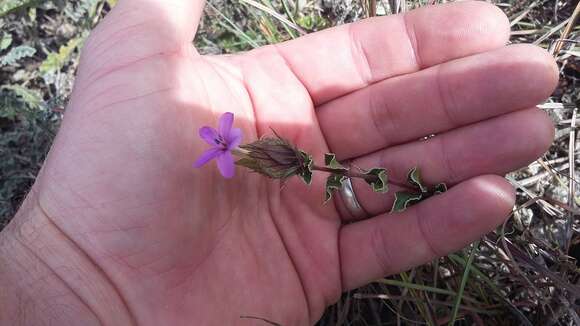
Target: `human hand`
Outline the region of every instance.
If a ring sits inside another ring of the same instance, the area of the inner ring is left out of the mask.
[[[25,205],[0,238],[0,280],[13,280],[3,287],[25,299],[29,321],[50,320],[60,325],[74,324],[205,325],[256,324],[255,320],[240,319],[241,315],[257,316],[286,325],[313,324],[341,292],[458,250],[502,222],[514,203],[513,189],[499,175],[529,163],[545,151],[554,136],[550,120],[533,106],[549,95],[558,80],[555,64],[546,52],[531,46],[507,46],[509,22],[497,8],[484,3],[465,2],[421,9],[402,16],[376,18],[320,32],[293,41],[233,56],[200,56],[190,44],[204,3],[196,1],[123,0],[94,31],[84,48],[75,88],[62,126],[50,154]],[[214,166],[195,171],[191,165],[206,147],[196,132],[201,125],[212,125],[224,111],[233,111],[247,143],[269,133],[270,127],[320,160],[324,152],[334,151],[341,160],[352,159],[357,166],[385,166],[391,180],[403,182],[410,167],[420,166],[426,183],[446,182],[454,187],[399,214],[388,214],[394,189],[386,195],[375,194],[355,183],[356,194],[371,218],[349,224],[332,205],[322,205],[324,178],[316,175],[310,190],[299,180],[290,180],[281,191],[278,183],[240,169],[234,179],[224,180]],[[4,303],[0,304],[0,321],[18,319],[22,308]],[[430,134],[438,135],[426,141],[415,141]]]

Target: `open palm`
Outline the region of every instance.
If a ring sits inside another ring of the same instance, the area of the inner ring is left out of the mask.
[[[54,246],[71,251],[40,253],[46,263],[70,268],[51,268],[80,300],[71,324],[82,314],[89,321],[120,325],[133,322],[142,325],[255,325],[257,320],[239,319],[243,315],[257,316],[288,325],[312,324],[320,317],[325,307],[337,300],[342,291],[360,286],[378,277],[406,269],[458,249],[493,228],[505,218],[513,205],[513,190],[503,178],[487,174],[501,174],[526,164],[542,154],[552,140],[552,125],[547,117],[533,106],[550,94],[557,80],[554,63],[546,53],[531,46],[506,46],[509,24],[497,8],[483,3],[467,2],[417,10],[406,15],[372,19],[313,34],[294,41],[233,56],[200,56],[190,44],[203,4],[196,1],[123,0],[98,27],[85,45],[74,92],[63,125],[33,191],[45,222],[22,222],[21,229],[29,225],[44,225]],[[356,195],[372,218],[354,222],[332,204],[322,205],[324,175],[316,175],[310,188],[297,179],[284,186],[238,168],[235,179],[223,179],[213,164],[198,170],[191,166],[207,146],[196,134],[202,125],[216,125],[218,116],[227,111],[235,113],[235,126],[243,130],[245,143],[275,131],[319,159],[329,150],[361,167],[385,166],[392,180],[403,182],[409,167],[420,166],[428,183],[445,182],[453,186],[447,193],[432,198],[399,214],[388,214],[393,194],[377,195],[355,183]],[[432,133],[437,135],[425,141],[417,140]]]

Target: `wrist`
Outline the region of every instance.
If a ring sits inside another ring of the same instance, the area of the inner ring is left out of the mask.
[[[101,270],[64,234],[56,226],[37,203],[36,196],[32,192],[12,221],[0,234],[0,299],[0,325],[56,324],[61,325],[91,325],[132,324],[122,299]]]

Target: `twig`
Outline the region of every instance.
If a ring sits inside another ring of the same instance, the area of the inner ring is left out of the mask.
[[[528,196],[532,198],[533,202],[537,201],[547,213],[553,216],[561,216],[562,213],[555,207],[545,199],[522,185],[516,180],[512,179],[514,178],[507,177],[507,179],[511,184],[520,189]]]
[[[510,27],[512,27],[518,23],[520,21],[534,8],[539,4],[536,2],[534,2],[531,4],[516,17],[510,22]]]
[[[519,180],[517,181],[523,186],[528,186],[537,183],[537,182],[552,174],[548,171],[543,171],[543,172],[535,174],[527,178]],[[568,163],[564,163],[556,167],[551,168],[556,171],[560,171],[568,169]]]
[[[566,187],[565,183],[560,177],[557,173],[555,173],[545,161],[543,158],[540,158],[536,161],[547,171],[559,182],[561,186]]]
[[[308,34],[301,28],[272,9],[268,7],[253,0],[239,0],[243,3],[247,4],[265,12],[277,19],[284,24],[296,30],[299,34],[304,35]]]
[[[552,55],[557,55],[560,51],[564,43],[564,41],[572,30],[577,20],[580,15],[580,1],[576,6],[576,7],[570,18],[566,27],[560,38],[557,42],[556,45],[553,50]]]
[[[375,17],[376,15],[376,10],[377,4],[376,0],[369,0],[369,17]]]
[[[570,20],[570,18],[568,18],[556,26],[550,29],[549,31],[533,42],[534,45],[538,45],[555,33],[559,30],[563,28]]]
[[[577,110],[574,110],[573,112],[570,131],[569,148],[569,173],[570,179],[569,183],[568,204],[574,210],[575,202],[575,182],[572,181],[575,180],[575,149],[576,129],[575,127],[577,114]],[[567,253],[569,251],[572,234],[572,226],[574,219],[574,213],[568,211],[568,218],[566,219],[564,228],[565,234],[564,233],[565,240],[564,247]],[[580,12],[580,2],[576,8]]]

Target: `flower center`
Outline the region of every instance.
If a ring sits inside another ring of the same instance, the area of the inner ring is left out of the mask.
[[[225,139],[220,135],[219,135],[214,139],[214,143],[215,141],[216,145],[221,145],[219,146],[226,148],[224,147],[228,147],[227,146]]]

